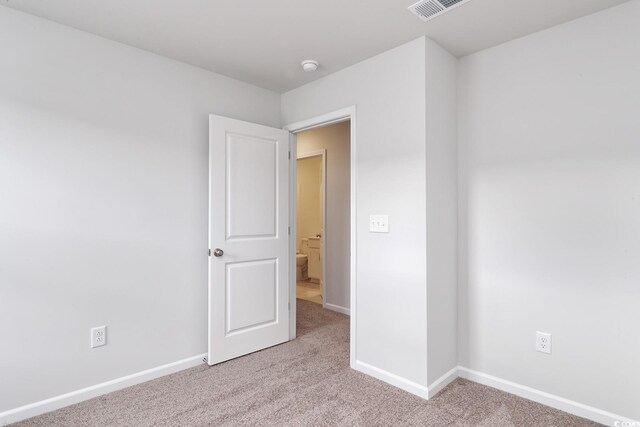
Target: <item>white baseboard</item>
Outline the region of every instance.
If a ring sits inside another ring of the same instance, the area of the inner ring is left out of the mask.
[[[358,360],[356,360],[355,365],[356,370],[392,385],[408,392],[416,395],[425,399],[429,398],[428,388],[424,386],[401,377]]]
[[[562,411],[606,425],[619,427],[624,425],[633,426],[640,426],[640,422],[602,410],[577,402],[506,380],[483,373],[459,366],[458,369],[458,375],[463,378],[488,386],[558,409]]]
[[[458,378],[458,367],[454,367],[433,383],[428,386],[428,393],[429,399],[432,398],[453,381]]]
[[[356,360],[354,369],[378,379],[413,394],[426,399],[432,398],[449,384],[459,377],[507,392],[538,403],[606,425],[617,427],[627,426],[632,427],[640,427],[640,422],[577,402],[490,375],[459,366],[452,369],[430,385],[426,387],[360,361]]]
[[[529,387],[460,366],[451,370],[428,387],[411,381],[363,362],[356,360],[354,369],[406,391],[426,399],[432,398],[440,391],[459,376],[466,379],[510,393],[587,419],[611,426],[640,426],[640,422]],[[206,354],[202,354],[95,385],[82,389],[23,406],[0,413],[0,425],[5,425],[35,416],[150,380],[186,369],[200,365]]]
[[[141,383],[202,364],[202,360],[207,354],[202,354],[139,372],[119,378],[47,399],[37,402],[19,407],[0,413],[0,425],[5,425],[32,417],[80,402],[105,394],[134,385]]]
[[[326,309],[338,312],[343,314],[350,315],[350,310],[351,309],[340,306],[328,303],[325,303],[324,306]]]

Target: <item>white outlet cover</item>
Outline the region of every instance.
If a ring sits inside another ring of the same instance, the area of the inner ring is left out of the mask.
[[[106,345],[106,326],[98,326],[100,327],[95,327],[91,329],[91,348],[94,348]]]
[[[389,233],[389,226],[388,215],[384,214],[371,214],[369,222],[369,231],[375,233]]]
[[[537,331],[536,334],[536,351],[548,354],[551,354],[552,342],[552,338],[551,334]]]

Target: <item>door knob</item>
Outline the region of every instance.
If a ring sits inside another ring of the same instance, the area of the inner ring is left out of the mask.
[[[224,253],[222,249],[218,248],[216,248],[213,253],[215,257],[219,257],[223,256]]]

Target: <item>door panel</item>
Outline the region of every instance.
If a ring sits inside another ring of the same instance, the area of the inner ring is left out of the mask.
[[[289,133],[282,130],[212,115],[210,121],[210,196],[209,241],[212,252],[209,261],[209,330],[208,363],[214,364],[287,341],[289,337],[289,242],[288,238],[289,214],[288,190],[289,186]],[[223,252],[215,257],[215,248]]]
[[[226,281],[227,312],[226,335],[227,335],[248,329],[272,325],[278,319],[277,301],[278,297],[277,274],[277,259],[254,261],[227,264]]]
[[[227,233],[227,238],[265,236],[272,237],[276,236],[278,195],[277,188],[277,141],[229,133],[226,138],[227,160],[227,218],[228,222]]]

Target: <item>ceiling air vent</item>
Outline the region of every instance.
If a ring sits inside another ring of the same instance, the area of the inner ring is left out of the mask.
[[[425,22],[443,13],[469,1],[470,0],[422,0],[409,7],[408,10]]]

